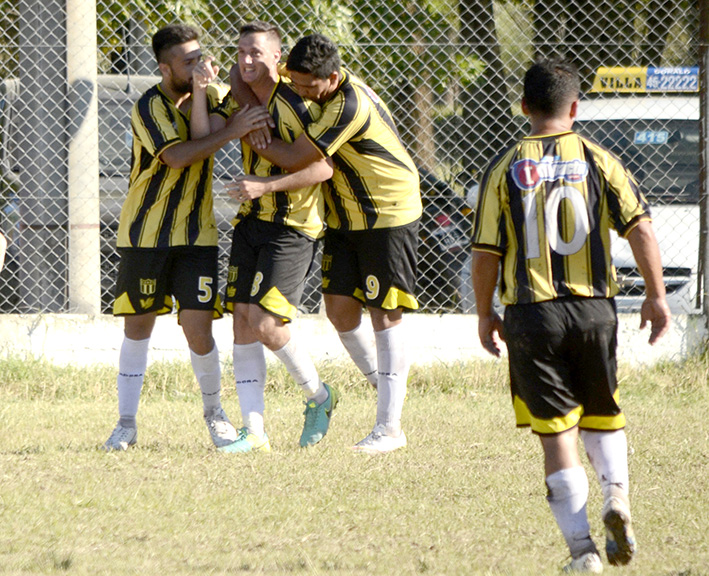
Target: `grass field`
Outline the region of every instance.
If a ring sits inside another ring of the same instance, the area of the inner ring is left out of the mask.
[[[271,383],[267,390],[267,427],[274,451],[269,455],[230,455],[215,453],[203,422],[198,389],[187,364],[153,364],[149,369],[139,414],[139,445],[125,453],[107,455],[98,450],[116,421],[115,367],[61,368],[11,357],[0,362],[0,574],[324,574],[387,575],[410,574],[553,575],[568,560],[565,546],[546,503],[540,447],[534,435],[514,428],[504,362],[475,362],[413,368],[404,418],[409,448],[380,458],[351,453],[347,448],[371,431],[376,396],[348,364],[321,365],[323,378],[341,388],[342,400],[327,438],[307,452],[297,447],[302,421],[302,399],[284,371],[270,366]],[[640,551],[628,568],[606,567],[606,573],[624,575],[709,576],[709,359],[705,356],[643,369],[621,368],[623,406],[628,418],[632,505]],[[594,537],[601,546],[600,491],[590,468],[591,493],[589,508]],[[229,366],[224,367],[223,403],[234,422],[240,422]]]

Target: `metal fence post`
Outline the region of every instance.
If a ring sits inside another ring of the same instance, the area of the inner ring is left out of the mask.
[[[700,240],[698,282],[699,286],[698,297],[702,297],[702,309],[706,323],[709,327],[709,299],[707,295],[707,288],[709,284],[709,264],[708,260],[709,252],[709,0],[700,0],[700,36],[699,40],[700,80]]]

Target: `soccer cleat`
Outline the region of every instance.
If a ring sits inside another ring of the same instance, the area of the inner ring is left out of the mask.
[[[213,442],[218,449],[233,443],[239,438],[236,430],[227,417],[223,409],[220,407],[215,409],[211,412],[204,415],[205,422],[209,431]]]
[[[361,441],[351,448],[355,451],[370,454],[376,454],[387,453],[407,446],[407,438],[402,430],[398,436],[389,435],[385,426],[381,424],[377,424],[369,435]]]
[[[606,553],[609,563],[615,566],[626,565],[631,561],[636,549],[635,537],[631,524],[631,517],[628,504],[620,498],[611,495],[603,505],[602,516],[606,529]]]
[[[266,452],[267,453],[271,451],[270,443],[267,434],[264,433],[263,437],[248,432],[248,428],[244,427],[238,431],[239,436],[235,442],[218,448],[218,452],[229,453],[246,453],[254,451]]]
[[[124,451],[137,442],[137,428],[127,428],[117,424],[115,428],[107,441],[103,444],[102,448],[106,451]]]
[[[326,435],[333,412],[339,400],[339,396],[336,390],[328,385],[323,383],[323,385],[328,392],[328,398],[321,404],[317,404],[313,399],[306,402],[306,408],[304,412],[305,420],[303,430],[300,439],[300,447],[307,447],[315,445]]]
[[[599,574],[603,572],[603,565],[600,557],[598,553],[594,551],[589,551],[573,560],[563,568],[562,572],[571,574],[578,573],[590,573]]]

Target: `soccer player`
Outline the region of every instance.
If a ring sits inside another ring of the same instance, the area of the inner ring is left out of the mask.
[[[571,131],[577,111],[580,85],[576,69],[568,63],[546,59],[531,66],[525,75],[522,109],[530,117],[530,134],[495,158],[484,173],[473,230],[473,280],[479,319],[478,333],[485,350],[499,357],[502,337],[507,344],[513,405],[518,426],[529,426],[541,439],[549,504],[573,557],[565,571],[599,573],[604,569],[591,535],[586,509],[589,487],[578,453],[577,440],[580,435],[605,497],[601,516],[606,528],[606,555],[612,565],[624,565],[631,561],[636,545],[631,523],[625,418],[619,404],[616,370],[617,318],[613,297],[618,291],[610,251],[610,228],[628,240],[646,284],[646,295],[641,312],[641,328],[651,323],[650,345],[667,332],[670,320],[658,248],[647,203],[635,180],[614,154]],[[493,309],[492,302],[500,268],[500,301],[506,305],[503,322]]]
[[[334,162],[334,174],[325,194],[328,211],[322,263],[322,282],[326,312],[352,359],[378,391],[376,422],[371,433],[354,446],[355,450],[370,453],[385,453],[404,447],[408,441],[400,425],[409,368],[405,331],[402,321],[404,309],[418,309],[415,295],[418,226],[422,210],[417,169],[401,142],[389,110],[373,90],[341,66],[337,45],[323,35],[313,34],[299,40],[288,55],[286,67],[294,90],[303,97],[319,104],[323,112],[291,143],[275,138],[264,148],[258,148],[258,154],[291,173],[328,157]],[[363,305],[369,310],[374,331],[375,349],[370,334],[361,324]],[[240,93],[240,80],[232,73],[232,90]]]
[[[177,24],[164,27],[153,36],[153,48],[162,78],[161,82],[142,95],[134,106],[131,116],[133,138],[132,161],[128,194],[121,211],[117,243],[120,259],[113,315],[124,317],[125,335],[121,348],[117,381],[119,422],[104,445],[105,450],[125,450],[137,440],[136,416],[147,360],[149,341],[157,315],[170,313],[176,303],[179,320],[189,345],[192,366],[202,392],[205,420],[215,446],[223,447],[237,440],[237,434],[220,405],[220,367],[218,351],[212,336],[212,318],[221,316],[221,303],[217,293],[217,230],[212,203],[212,155],[226,143],[267,125],[269,116],[265,109],[247,109],[221,130],[198,140],[190,140],[189,121],[192,99],[193,70],[202,59],[197,30],[188,26]],[[215,85],[209,92],[216,105],[221,96]]]
[[[242,144],[245,173],[265,178],[265,185],[247,197],[246,188],[249,179],[238,180],[230,193],[243,203],[235,220],[226,294],[227,310],[233,312],[234,328],[233,364],[243,423],[238,440],[224,450],[231,452],[270,451],[270,443],[264,428],[264,390],[267,373],[264,346],[270,349],[282,362],[306,396],[305,421],[300,440],[300,447],[314,446],[326,435],[338,398],[336,389],[322,382],[310,356],[292,334],[288,326],[295,318],[307,275],[314,257],[318,239],[323,231],[324,202],[319,183],[332,177],[332,169],[328,160],[322,158],[304,170],[289,174],[257,155],[245,139]],[[281,37],[277,26],[261,21],[254,21],[241,27],[238,48],[238,67],[243,78],[263,106],[267,108],[275,120],[277,137],[290,142],[302,133],[305,126],[321,113],[319,106],[298,96],[279,75],[278,66],[281,56]],[[220,129],[238,104],[229,95],[209,119],[210,129]]]

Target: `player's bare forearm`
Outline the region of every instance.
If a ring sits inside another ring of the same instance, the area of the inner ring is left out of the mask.
[[[261,104],[258,98],[247,83],[242,80],[238,64],[234,64],[230,70],[230,83],[232,96],[240,106],[250,105],[251,106],[257,106]]]
[[[649,343],[654,344],[668,331],[671,320],[671,315],[667,302],[660,253],[651,223],[647,221],[642,221],[628,235],[628,239],[639,270],[645,281],[646,298],[641,307],[641,330],[650,322],[651,328]]]
[[[160,157],[163,162],[172,168],[181,169],[209,157],[231,140],[239,139],[253,130],[265,126],[270,116],[265,108],[261,107],[252,109],[246,107],[240,111],[221,129],[197,140],[191,140],[175,144],[163,151]]]
[[[494,310],[493,305],[494,294],[497,282],[500,260],[500,256],[489,252],[473,250],[472,272],[473,286],[475,295],[478,320],[478,334],[482,345],[488,352],[497,357],[501,355],[501,342],[504,338],[501,319]]]
[[[282,140],[274,137],[272,141],[264,150],[258,149],[257,153],[270,162],[286,170],[292,174],[307,167],[311,164],[319,161],[325,158],[318,148],[303,134],[292,143],[287,143]]]
[[[297,172],[267,177],[261,177],[248,175],[237,178],[233,183],[227,185],[228,194],[239,201],[253,200],[267,193],[280,192],[305,188],[324,182],[331,177],[333,172],[330,159],[322,159]]]
[[[472,274],[473,286],[476,302],[476,309],[478,314],[487,315],[493,313],[493,306],[494,292],[497,284],[500,256],[489,252],[473,250],[472,259]]]
[[[207,92],[210,83],[214,82],[217,78],[219,67],[213,63],[213,57],[208,56],[193,69],[192,77],[193,81],[192,104],[190,114],[190,133],[191,139],[199,139],[211,133],[208,107]]]

